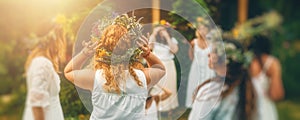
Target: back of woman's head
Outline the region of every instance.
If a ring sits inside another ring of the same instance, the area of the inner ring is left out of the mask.
[[[249,46],[248,49],[254,52],[254,54],[259,56],[263,54],[271,54],[271,42],[269,38],[265,36],[261,35],[258,35],[253,37]]]
[[[38,41],[36,45],[35,44],[29,55],[25,64],[25,69],[27,70],[32,60],[33,59],[38,56],[43,56],[49,59],[52,63],[54,67],[57,72],[59,71],[59,62],[61,62],[65,61],[66,47],[66,34],[62,26],[58,24],[52,22],[51,24],[51,27],[47,28],[48,31],[41,29],[42,32],[38,33],[37,32]]]
[[[105,77],[106,81],[106,82],[103,86],[106,91],[111,92],[121,93],[121,91],[119,87],[121,83],[122,83],[127,79],[123,76],[125,71],[127,68],[130,74],[134,79],[138,86],[143,86],[141,81],[139,79],[134,70],[134,68],[139,69],[143,69],[143,65],[137,61],[132,61],[133,57],[136,58],[140,56],[135,56],[138,54],[131,53],[133,52],[129,50],[138,50],[135,44],[135,40],[134,40],[127,34],[128,32],[127,28],[121,25],[108,25],[104,30],[99,41],[99,45],[98,45],[95,56],[95,69],[103,69],[103,76]],[[120,56],[115,58],[114,57],[114,56]]]
[[[225,66],[227,66],[226,76],[226,80],[225,83],[230,84],[231,84],[237,81],[238,80],[240,80],[243,75],[247,73],[247,71],[244,67],[243,69],[243,63],[239,61],[234,60],[235,58],[235,56],[232,56],[228,55],[228,52],[225,54],[229,56],[225,56],[227,57],[227,63],[229,63]],[[225,45],[228,44],[234,45],[237,48],[235,49],[241,51],[241,54],[243,54],[243,49],[242,45],[238,42],[234,40],[224,40]],[[226,59],[225,62],[223,63],[226,63]],[[227,49],[226,47],[225,49]]]
[[[123,52],[127,49],[131,47],[131,43],[130,39],[126,38],[127,29],[124,27],[120,25],[110,25],[104,30],[100,41],[99,42],[99,48],[104,48],[109,51],[112,51],[117,54],[123,54],[119,52]]]
[[[238,88],[239,98],[238,104],[237,107],[238,119],[250,119],[253,114],[255,110],[255,95],[253,86],[251,81],[250,80],[247,67],[245,67],[245,62],[247,62],[244,50],[242,44],[235,40],[224,40],[224,44],[225,48],[226,57],[224,57],[225,55],[222,55],[219,60],[219,63],[225,63],[227,68],[226,73],[225,81],[225,85],[227,85],[228,89],[222,92],[222,98],[226,97],[234,91],[234,89]]]

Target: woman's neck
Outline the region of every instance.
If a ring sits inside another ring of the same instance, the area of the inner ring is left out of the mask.
[[[197,44],[199,48],[204,49],[205,49],[209,46],[208,45],[205,39],[201,37],[197,37],[197,43],[199,44]]]

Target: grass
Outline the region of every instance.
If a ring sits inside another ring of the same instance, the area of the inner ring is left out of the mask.
[[[276,104],[277,108],[278,116],[279,116],[279,120],[300,120],[300,100],[286,100],[281,102],[280,102]],[[177,110],[179,111],[174,112],[175,116],[182,116],[177,119],[179,120],[187,120],[190,110],[182,109]],[[168,118],[164,117],[160,120],[168,120]],[[184,113],[184,114],[181,113],[185,112]],[[177,115],[180,114],[182,115]]]
[[[300,101],[292,100],[288,100],[281,102],[277,104],[277,108],[279,116],[279,119],[282,120],[300,120]]]
[[[298,100],[287,100],[277,103],[277,108],[279,116],[279,120],[300,120],[300,101]],[[179,108],[179,109],[172,112],[173,116],[182,116],[177,119],[179,120],[187,120],[188,115],[189,111],[184,108]],[[4,115],[5,114],[0,114],[0,119],[3,120],[16,120],[20,118],[20,116],[16,115],[17,113],[14,114],[15,111],[11,111],[12,113]],[[66,118],[66,120],[84,120],[88,119],[88,116],[82,115],[78,115],[80,116],[75,116],[72,118]],[[164,117],[160,120],[168,120],[168,118]]]

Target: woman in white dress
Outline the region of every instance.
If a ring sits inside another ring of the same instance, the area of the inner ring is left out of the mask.
[[[150,37],[150,47],[153,51],[154,54],[157,55],[159,59],[161,59],[163,63],[166,68],[166,74],[158,84],[163,87],[167,88],[168,89],[172,92],[172,95],[168,98],[164,100],[159,103],[159,111],[166,112],[168,111],[170,115],[171,110],[175,109],[179,105],[178,101],[177,92],[177,77],[175,64],[173,60],[175,56],[174,55],[178,50],[178,43],[176,39],[172,37],[171,38],[170,32],[167,30],[170,29],[162,26],[159,26],[154,28],[153,32]]]
[[[206,80],[210,78],[214,77],[215,73],[209,68],[208,63],[208,55],[211,51],[211,48],[209,44],[206,39],[206,36],[209,30],[209,26],[205,24],[199,24],[198,28],[195,33],[197,38],[190,42],[192,47],[189,53],[190,54],[190,58],[193,60],[191,66],[188,80],[187,89],[186,103],[186,107],[190,108],[192,104],[192,94],[196,87]]]
[[[165,74],[165,68],[159,59],[153,54],[151,52],[148,46],[148,38],[142,36],[138,41],[127,35],[137,34],[141,35],[141,31],[139,31],[141,26],[139,23],[130,21],[134,27],[130,28],[126,28],[128,22],[123,23],[122,21],[130,20],[125,14],[115,19],[115,21],[104,29],[100,38],[94,43],[90,42],[84,43],[84,47],[81,52],[74,57],[67,65],[64,72],[67,79],[72,82],[77,86],[84,89],[90,90],[92,94],[92,100],[93,110],[90,117],[91,120],[117,120],[121,119],[128,120],[140,120],[145,118],[145,106],[148,90],[150,88],[158,82]],[[94,54],[94,59],[95,65],[94,69],[83,69],[81,68],[85,61]],[[150,68],[143,68],[143,65],[138,60],[143,57],[147,62]],[[139,46],[135,47],[136,43]],[[118,19],[123,19],[119,21],[117,21]]]
[[[194,101],[192,109],[189,116],[189,120],[252,120],[256,114],[255,93],[247,68],[245,66],[249,65],[250,63],[247,58],[249,58],[243,52],[241,45],[237,41],[224,41],[226,53],[226,59],[225,57],[225,53],[211,53],[210,56],[209,66],[217,73],[216,77],[210,79],[204,82],[195,89],[194,96]],[[236,59],[239,55],[240,59]]]
[[[250,67],[250,71],[252,79],[255,89],[257,93],[257,107],[258,111],[257,120],[267,120],[265,119],[273,120],[277,120],[278,118],[276,107],[274,103],[274,101],[276,101],[281,100],[284,96],[284,89],[282,84],[281,75],[281,66],[279,61],[274,57],[270,55],[271,49],[271,45],[270,41],[267,37],[261,36],[255,36],[251,43],[249,47],[249,49],[253,51],[255,55],[255,59],[253,60],[251,65]]]
[[[59,60],[63,60],[65,52],[65,36],[62,30],[61,26],[55,25],[51,31],[42,37],[41,36],[40,41],[37,46],[33,49],[28,57],[25,65],[27,86],[27,95],[24,113],[23,116],[23,120],[62,120],[64,119],[59,97],[60,87],[60,79],[58,74],[59,70]]]

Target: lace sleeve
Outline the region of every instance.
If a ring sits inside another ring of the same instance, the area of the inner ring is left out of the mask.
[[[28,76],[28,80],[30,81],[29,96],[29,104],[30,106],[41,107],[45,107],[49,105],[49,97],[50,99],[49,92],[49,80],[48,80],[51,67],[53,67],[50,61],[46,61],[41,59],[36,59],[32,61],[32,69],[29,69],[32,71],[27,71],[31,73]]]

